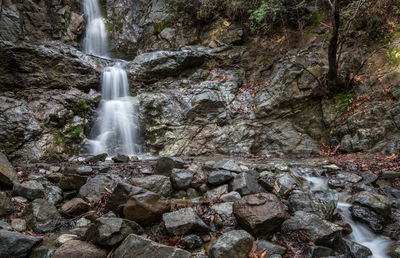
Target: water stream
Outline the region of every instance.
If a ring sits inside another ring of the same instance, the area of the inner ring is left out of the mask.
[[[349,209],[352,205],[350,203],[339,201],[337,207],[337,211],[341,214],[345,221],[347,223],[351,226],[352,230],[351,234],[347,236],[348,239],[367,247],[371,250],[372,254],[371,258],[388,258],[390,257],[386,254],[388,250],[393,243],[394,242],[389,239],[376,234],[372,231],[364,224],[353,220]],[[328,183],[327,185],[328,178],[324,177],[318,177],[306,176],[305,179],[310,183],[311,187],[311,191],[321,190],[328,189]],[[347,193],[339,193],[340,196]]]
[[[133,100],[129,95],[129,84],[123,61],[119,60],[112,66],[104,68],[101,85],[102,93],[102,97],[96,119],[91,134],[93,138],[89,140],[89,153],[93,155],[104,153],[113,156],[119,153],[131,156],[140,152],[140,147],[137,143],[138,128],[136,107],[133,102]],[[108,58],[108,37],[106,27],[100,9],[98,0],[83,0],[85,14],[87,15],[87,25],[85,38],[83,43],[85,53]]]

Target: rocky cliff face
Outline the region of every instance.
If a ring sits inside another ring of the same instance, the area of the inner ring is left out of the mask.
[[[367,151],[395,153],[399,150],[400,123],[399,84],[400,78],[398,73],[391,73],[380,79],[372,78],[363,84],[351,95],[352,105],[348,105],[341,95],[323,98],[315,97],[312,90],[317,83],[315,79],[306,69],[318,76],[327,70],[326,48],[323,44],[310,46],[302,50],[293,50],[283,55],[272,57],[265,52],[265,59],[254,56],[254,47],[245,36],[242,28],[223,19],[218,20],[201,29],[185,26],[179,23],[172,23],[171,13],[163,0],[102,1],[114,54],[129,61],[127,66],[132,94],[139,100],[142,135],[146,150],[154,154],[171,155],[232,154],[236,153],[253,154],[287,153],[298,154],[320,154],[320,143],[327,142],[339,146],[339,150],[345,152]],[[78,153],[84,145],[97,102],[101,70],[109,61],[86,55],[79,51],[85,24],[79,1],[14,1],[8,0],[1,3],[0,30],[0,108],[0,149],[15,157],[42,158],[54,153]],[[355,60],[347,60],[341,68],[350,70]],[[247,64],[257,58],[257,66]]]

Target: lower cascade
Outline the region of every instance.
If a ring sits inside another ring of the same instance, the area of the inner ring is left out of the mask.
[[[90,153],[94,155],[104,153],[112,156],[121,153],[131,156],[138,153],[141,147],[135,144],[137,136],[137,119],[136,110],[129,95],[129,87],[127,75],[121,63],[118,63],[114,66],[105,68],[103,72],[102,81],[102,99],[100,103],[99,113],[92,131],[92,135],[96,135],[94,139],[90,140]]]

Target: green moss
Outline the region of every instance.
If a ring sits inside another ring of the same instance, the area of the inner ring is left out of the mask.
[[[149,136],[150,143],[154,144],[156,142],[157,138],[157,137],[161,137],[165,135],[165,130],[162,128],[154,130],[150,134],[150,138]]]
[[[353,102],[353,98],[354,92],[353,90],[347,92],[338,94],[333,97],[335,108],[342,112],[348,111],[350,107]]]
[[[75,104],[74,108],[73,106],[73,111],[75,115],[77,115],[81,117],[85,117],[86,113],[87,113],[88,105],[86,100],[83,100]]]
[[[71,8],[68,6],[67,5],[65,10],[64,17],[64,26],[63,31],[64,33],[68,31],[67,30],[70,24],[71,12]]]
[[[170,21],[164,21],[160,23],[154,25],[154,34],[157,35],[166,28],[169,27],[173,26],[172,25]]]

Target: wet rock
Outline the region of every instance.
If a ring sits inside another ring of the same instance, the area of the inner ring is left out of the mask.
[[[193,188],[188,188],[186,191],[186,196],[189,198],[194,198],[199,197],[199,193]]]
[[[313,213],[320,216],[322,218],[326,219],[330,219],[337,206],[333,202],[328,202],[322,199],[319,199],[310,192],[296,191],[289,196],[288,203],[289,209],[293,212],[301,210],[309,213]]]
[[[225,170],[239,173],[243,171],[242,170],[238,163],[237,165],[235,160],[230,159],[228,160],[222,160],[215,163],[213,167],[216,169]]]
[[[178,168],[182,169],[183,167],[183,163],[180,162],[168,157],[160,157],[157,161],[157,162],[155,166],[155,174],[163,175],[165,176],[169,176],[173,168]]]
[[[312,238],[316,239],[316,243],[325,245],[331,241],[336,237],[340,235],[340,233],[343,229],[339,226],[335,224],[325,220],[314,214],[309,213],[301,211],[297,211],[294,216],[287,220],[282,223],[281,229],[283,233],[288,233],[294,230],[304,229],[307,235]]]
[[[80,188],[79,193],[79,197],[87,199],[90,199],[94,201],[98,201],[101,200],[102,195],[107,192],[105,189],[106,188],[110,190],[114,189],[115,186],[120,182],[121,182],[121,178],[118,176],[114,174],[110,174],[106,175],[98,175],[93,178],[91,178]]]
[[[161,220],[162,215],[170,210],[170,205],[168,201],[161,198],[159,195],[152,192],[146,191],[146,192],[133,195],[127,201],[123,210],[124,217],[128,219],[144,225],[148,225],[152,223],[157,222]]]
[[[330,248],[322,246],[309,246],[304,250],[303,255],[304,258],[324,257],[329,257],[333,252],[334,251]]]
[[[60,209],[60,212],[65,215],[71,216],[73,217],[78,216],[88,211],[89,209],[89,204],[82,199],[80,198],[75,198],[73,199],[68,201],[64,204],[62,206]]]
[[[210,208],[217,212],[217,214],[218,214],[224,219],[231,217],[233,212],[233,202],[223,202],[225,203],[221,203],[215,204]]]
[[[182,71],[202,64],[206,58],[210,56],[212,53],[211,49],[200,46],[189,46],[191,47],[186,47],[179,51],[159,51],[147,53],[139,55],[131,62],[126,67],[130,79],[147,82],[166,77],[177,75]]]
[[[391,246],[389,253],[390,257],[395,258],[400,258],[400,242],[397,242]]]
[[[161,175],[152,175],[150,176],[134,178],[131,179],[131,183],[135,186],[137,186],[153,192],[162,195],[160,196],[168,197],[171,195],[172,191],[172,186],[169,177]]]
[[[213,170],[208,177],[208,184],[216,186],[223,184],[227,182],[233,178],[233,176],[231,172],[224,170]]]
[[[130,195],[136,195],[134,194],[144,193],[145,191],[144,189],[137,187],[124,183],[118,183],[113,192],[107,201],[105,208],[105,212],[107,212],[111,211],[120,216],[122,216],[125,203],[128,201]]]
[[[32,181],[26,181],[21,184],[17,183],[14,184],[13,191],[14,195],[21,196],[27,198],[28,200],[32,200],[42,198],[46,197],[45,196],[45,190],[41,183],[38,182],[34,180],[30,180]]]
[[[3,230],[0,230],[0,257],[24,258],[28,256],[34,246],[42,241],[42,237],[35,237],[24,235],[20,233]]]
[[[29,257],[30,258],[51,258],[53,254],[56,250],[57,249],[47,247],[45,246],[40,246],[32,251]]]
[[[206,196],[207,200],[210,201],[216,198],[219,198],[223,195],[228,193],[230,191],[228,190],[229,188],[227,184],[226,185],[222,185],[211,190],[207,191]]]
[[[381,177],[385,179],[395,179],[400,177],[400,171],[394,171],[384,170],[386,171],[382,171]]]
[[[365,207],[359,205],[353,204],[350,208],[351,213],[353,218],[354,218],[361,221],[366,223],[374,232],[379,233],[382,231],[386,222],[384,218],[373,211]]]
[[[80,228],[90,226],[88,225],[92,222],[91,221],[85,218],[80,218],[80,219],[76,221],[76,227]]]
[[[269,257],[275,254],[282,255],[286,253],[287,248],[273,243],[268,241],[263,240],[259,240],[257,247],[257,250],[266,249],[267,249],[266,257]]]
[[[87,181],[88,178],[89,177],[76,174],[63,173],[59,183],[59,187],[63,190],[79,190]]]
[[[365,191],[357,193],[352,199],[354,204],[357,204],[367,208],[385,217],[389,217],[391,213],[391,209],[392,201],[387,197],[386,196],[370,192]]]
[[[275,174],[271,172],[265,171],[267,172],[264,172],[260,173],[260,176],[258,180],[258,184],[260,184],[266,191],[271,192],[273,191],[276,178]]]
[[[91,166],[78,166],[76,167],[70,167],[64,168],[64,173],[67,174],[75,174],[83,176],[88,176],[92,174],[93,170]]]
[[[53,231],[57,227],[61,221],[61,217],[54,205],[50,203],[43,199],[36,199],[27,206],[23,211],[22,216],[26,221],[29,227],[38,233],[45,233]]]
[[[94,163],[94,164],[98,162],[104,162],[106,159],[108,155],[105,153],[101,154],[99,154],[92,157],[87,158],[85,161],[87,163]]]
[[[367,171],[366,171],[361,174],[361,175],[363,179],[361,183],[364,184],[369,184],[373,183],[378,179],[378,175],[375,174],[371,172]]]
[[[60,246],[68,241],[73,240],[78,240],[79,237],[77,235],[73,234],[63,234],[59,236],[56,241],[56,245],[59,246]]]
[[[253,239],[250,234],[243,230],[233,230],[223,234],[210,248],[209,253],[211,258],[235,257],[240,258],[247,258],[252,248],[253,243]]]
[[[0,183],[5,185],[8,186],[12,186],[14,182],[18,182],[18,177],[14,169],[11,164],[8,160],[6,156],[2,153],[0,151]]]
[[[0,218],[3,218],[8,216],[12,214],[14,209],[14,208],[13,204],[11,200],[4,192],[0,192]]]
[[[0,230],[5,230],[12,231],[12,229],[10,225],[6,222],[2,220],[0,220]]]
[[[121,244],[115,251],[114,256],[116,258],[127,258],[150,257],[154,257],[183,258],[191,258],[191,253],[187,251],[181,249],[163,245],[154,242],[141,236],[130,234]]]
[[[247,195],[261,192],[262,187],[258,185],[256,177],[252,174],[246,172],[242,172],[244,173],[237,174],[229,184],[229,190],[238,192],[241,196],[243,196]]]
[[[21,219],[12,219],[11,222],[11,227],[16,231],[21,232],[26,231],[27,227],[26,226],[26,221]]]
[[[274,195],[265,193],[256,194],[243,197],[241,200],[235,202],[233,206],[233,212],[239,224],[243,228],[255,235],[262,235],[276,230],[280,227],[281,223],[285,220],[286,216],[282,202]]]
[[[47,200],[49,202],[54,204],[55,205],[60,204],[63,200],[63,193],[62,189],[56,186],[55,186],[50,185],[46,187],[45,196],[45,200]]]
[[[371,256],[372,254],[371,250],[365,246],[362,245],[356,242],[350,240],[344,239],[344,241],[348,249],[351,256],[351,257],[362,258],[367,258]]]
[[[186,170],[180,169],[173,169],[171,173],[171,177],[170,178],[174,188],[179,190],[183,190],[188,189],[193,179],[193,174]]]
[[[47,178],[49,181],[57,184],[61,181],[62,175],[62,173],[53,173],[49,175],[48,174]]]
[[[97,258],[106,258],[108,253],[107,250],[101,248],[89,242],[86,242],[78,240],[70,240],[65,243],[55,251],[52,257],[53,258],[63,258],[67,257],[72,258],[82,258],[86,257]]]
[[[131,159],[127,156],[122,154],[118,154],[118,155],[112,158],[112,160],[116,163],[128,163],[130,160]]]
[[[297,188],[300,184],[290,173],[282,173],[277,176],[276,175],[276,179],[274,183],[273,193],[274,193],[281,196],[289,195],[293,190]]]
[[[113,246],[119,243],[125,239],[129,234],[143,234],[143,229],[136,222],[124,219],[119,218],[107,217],[102,217],[93,222],[88,229],[85,234],[85,238],[95,244],[106,246]]]
[[[184,236],[181,240],[185,249],[192,250],[202,247],[203,243],[202,239],[199,236],[195,235],[186,235],[188,236]]]
[[[327,170],[329,172],[337,171],[340,170],[340,167],[336,166],[338,165],[332,164],[328,164],[330,165],[326,165],[322,166],[322,168]]]
[[[363,179],[362,177],[358,175],[353,173],[341,172],[331,177],[328,182],[329,187],[334,189],[339,188],[344,188],[349,187],[359,182]]]
[[[162,218],[165,223],[165,226],[169,233],[173,235],[183,235],[189,232],[207,232],[211,229],[204,223],[193,208],[184,208],[173,212],[163,214]]]
[[[390,186],[383,186],[379,188],[379,192],[384,195],[388,197],[392,201],[395,208],[400,208],[400,190],[397,189]]]
[[[241,199],[241,195],[237,192],[233,191],[231,192],[230,192],[221,196],[220,199],[225,202],[234,202]]]

